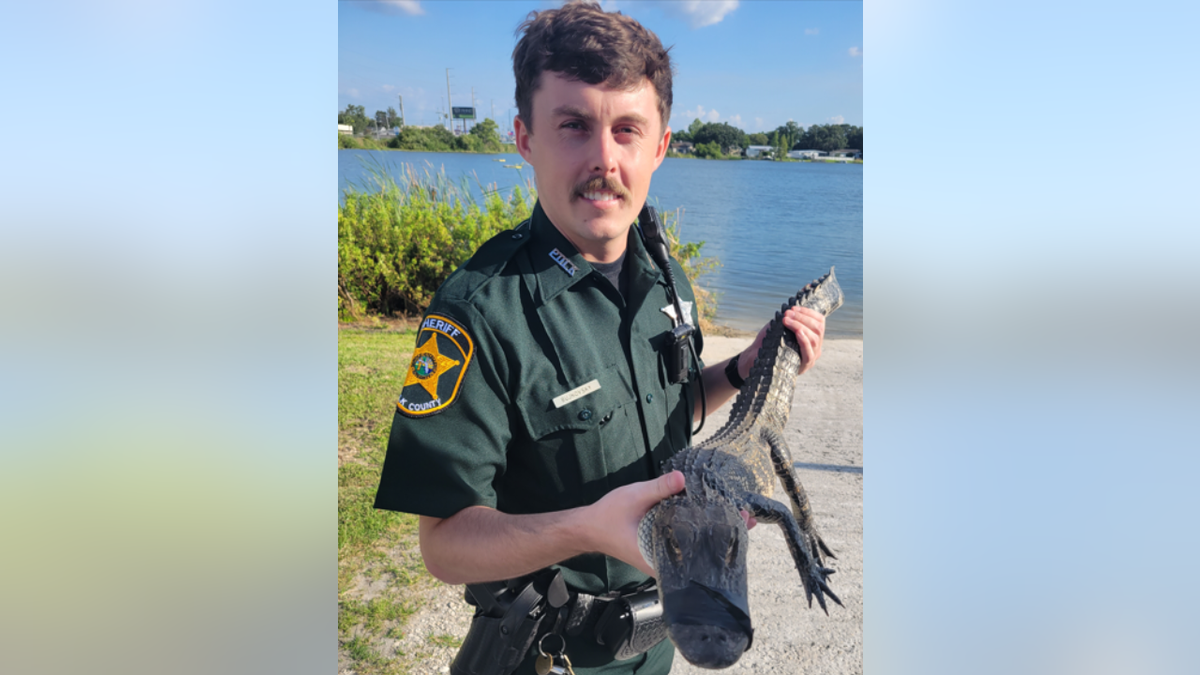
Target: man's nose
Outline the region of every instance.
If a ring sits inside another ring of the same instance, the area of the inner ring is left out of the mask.
[[[591,170],[597,173],[606,174],[615,170],[616,164],[614,156],[615,146],[615,140],[610,132],[606,130],[595,135],[591,150],[593,154]]]

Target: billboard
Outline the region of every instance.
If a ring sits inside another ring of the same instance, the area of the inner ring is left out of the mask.
[[[454,106],[452,109],[452,115],[453,119],[476,119],[474,107],[462,107]]]

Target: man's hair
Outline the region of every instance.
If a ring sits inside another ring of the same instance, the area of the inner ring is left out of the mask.
[[[667,125],[672,104],[672,64],[658,37],[635,20],[618,12],[606,13],[596,4],[581,1],[568,3],[559,9],[531,12],[516,32],[524,33],[513,52],[513,65],[516,82],[516,100],[519,116],[528,128],[532,129],[532,99],[545,71],[556,72],[568,78],[594,85],[603,83],[618,89],[631,89],[647,78],[656,90],[663,131]]]

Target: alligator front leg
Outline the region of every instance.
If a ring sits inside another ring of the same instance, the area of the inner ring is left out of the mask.
[[[833,559],[837,558],[822,539],[812,517],[810,504],[807,495],[794,470],[791,454],[781,435],[770,429],[762,429],[760,434],[770,447],[770,454],[774,470],[791,502],[794,516],[800,528],[805,534],[811,550],[819,563],[823,564],[822,553]]]
[[[810,552],[810,547],[805,544],[806,540],[790,510],[783,503],[752,493],[740,496],[738,507],[746,509],[760,522],[777,524],[781,526],[796,566],[800,574],[810,608],[815,594],[821,608],[828,614],[828,610],[824,598],[825,593],[837,604],[842,605],[840,600],[827,584],[827,578],[835,570],[823,567],[818,558]]]

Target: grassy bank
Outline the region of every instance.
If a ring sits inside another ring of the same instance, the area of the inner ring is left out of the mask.
[[[516,154],[516,146],[502,141],[493,124],[485,133],[468,133],[456,135],[442,127],[418,128],[409,127],[402,129],[398,135],[378,139],[373,137],[344,134],[338,134],[338,149],[394,150],[428,152],[462,152],[480,154]]]
[[[374,510],[373,501],[382,465],[396,397],[403,383],[415,340],[414,330],[397,330],[382,326],[374,329],[344,329],[339,331],[338,356],[338,420],[339,424],[338,473],[338,621],[339,670],[346,666],[363,675],[416,672],[411,668],[423,655],[397,651],[396,644],[403,636],[407,618],[420,607],[419,589],[438,583],[429,576],[420,559],[416,540],[417,516]]]
[[[410,165],[403,165],[395,173],[380,162],[373,164],[365,185],[350,186],[344,193],[343,203],[338,206],[338,315],[344,319],[367,315],[422,314],[438,287],[487,240],[529,218],[535,199],[533,185],[515,186],[508,195],[502,195],[495,185],[478,185],[481,201],[465,176],[454,182],[442,171],[435,174],[419,171]]]

